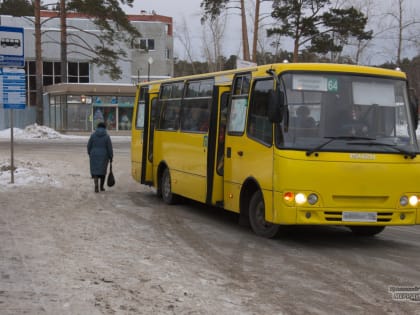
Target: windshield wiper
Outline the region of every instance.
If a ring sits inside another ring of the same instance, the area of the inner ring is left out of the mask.
[[[325,146],[332,142],[336,140],[344,140],[348,141],[361,140],[377,140],[374,138],[365,137],[351,136],[339,136],[335,137],[324,137],[325,139],[329,139],[328,140],[313,148],[307,151],[306,152],[306,156],[309,156],[314,153],[318,151]]]
[[[371,146],[375,145],[389,147],[400,153],[404,154],[406,158],[408,157],[412,159],[416,158],[417,152],[411,152],[403,149],[393,144],[384,143],[380,142],[352,142],[347,144],[352,145],[367,145]]]

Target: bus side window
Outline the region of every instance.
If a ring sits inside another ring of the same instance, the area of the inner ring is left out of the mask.
[[[228,133],[232,135],[242,135],[245,130],[245,124],[248,105],[248,96],[251,79],[251,73],[244,73],[236,76],[233,83],[232,94],[232,98],[229,110],[228,125]]]
[[[159,127],[160,129],[171,130],[177,130],[178,128],[179,115],[180,107],[180,101],[176,100],[172,100],[170,101],[166,101],[162,103],[162,112]]]
[[[254,86],[254,90],[252,92],[247,129],[247,132],[250,137],[263,142],[267,144],[271,144],[273,140],[272,128],[272,124],[268,117],[268,99],[269,93],[273,86],[273,79],[267,80],[261,80],[256,82]]]
[[[189,132],[207,132],[209,127],[209,111],[212,101],[212,94],[214,86],[214,78],[204,78],[206,79],[188,81],[186,85],[186,93],[183,101],[181,117],[181,130]]]
[[[227,117],[229,98],[229,93],[224,93],[221,98],[220,102],[220,106],[219,129],[218,139],[217,158],[217,173],[222,176],[224,173],[224,157],[225,139],[226,125],[227,121]]]
[[[186,131],[207,132],[209,124],[209,114],[207,101],[201,101],[201,107],[197,106],[192,106],[184,105],[181,122],[181,130]],[[200,101],[196,101],[196,105],[200,105]]]
[[[161,112],[159,124],[159,129],[168,130],[177,130],[179,126],[179,117],[180,113],[181,105],[182,94],[184,89],[184,82],[172,82],[174,83],[166,84],[162,85],[160,89],[159,100],[158,104],[162,111]]]

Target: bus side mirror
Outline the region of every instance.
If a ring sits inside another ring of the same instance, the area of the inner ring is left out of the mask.
[[[284,93],[278,88],[274,89],[269,92],[268,103],[268,114],[269,120],[273,123],[281,123],[283,119],[283,115],[285,103],[284,98]]]
[[[409,96],[410,106],[412,111],[413,123],[414,129],[416,130],[418,126],[419,114],[419,110],[418,99],[413,88],[410,88],[409,91]]]

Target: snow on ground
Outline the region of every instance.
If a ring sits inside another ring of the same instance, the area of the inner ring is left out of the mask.
[[[54,169],[55,165],[45,165],[40,161],[34,160],[30,161],[24,161],[14,158],[14,165],[15,169],[14,176],[14,183],[11,185],[11,162],[10,153],[4,152],[0,152],[0,166],[0,192],[18,186],[34,186],[40,184],[50,186],[57,186],[61,185],[60,182],[52,177],[51,173],[58,173]],[[52,141],[61,139],[68,140],[78,139],[87,141],[90,135],[64,135],[48,127],[35,124],[27,126],[25,129],[13,128],[13,134],[14,140],[35,141]],[[11,130],[9,128],[4,130],[0,130],[0,140],[6,140],[10,141],[11,137]],[[128,136],[111,136],[112,141],[126,141],[131,138]]]
[[[52,186],[61,186],[60,182],[53,178],[50,173],[52,170],[44,166],[39,162],[35,161],[31,162],[18,160],[14,160],[14,168],[15,170],[13,174],[15,183],[11,184],[11,167],[10,158],[5,160],[0,157],[0,191],[19,186],[31,186],[35,185]]]
[[[25,129],[13,128],[13,134],[14,138],[19,139],[65,139],[82,138],[86,138],[86,136],[64,135],[48,127],[35,124],[31,125],[28,125]],[[4,130],[0,130],[0,138],[10,139],[11,135],[11,129],[9,128]]]

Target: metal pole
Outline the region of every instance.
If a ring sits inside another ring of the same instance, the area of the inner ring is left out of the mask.
[[[10,109],[10,117],[11,135],[11,184],[14,184],[14,147],[13,126],[13,109]]]

